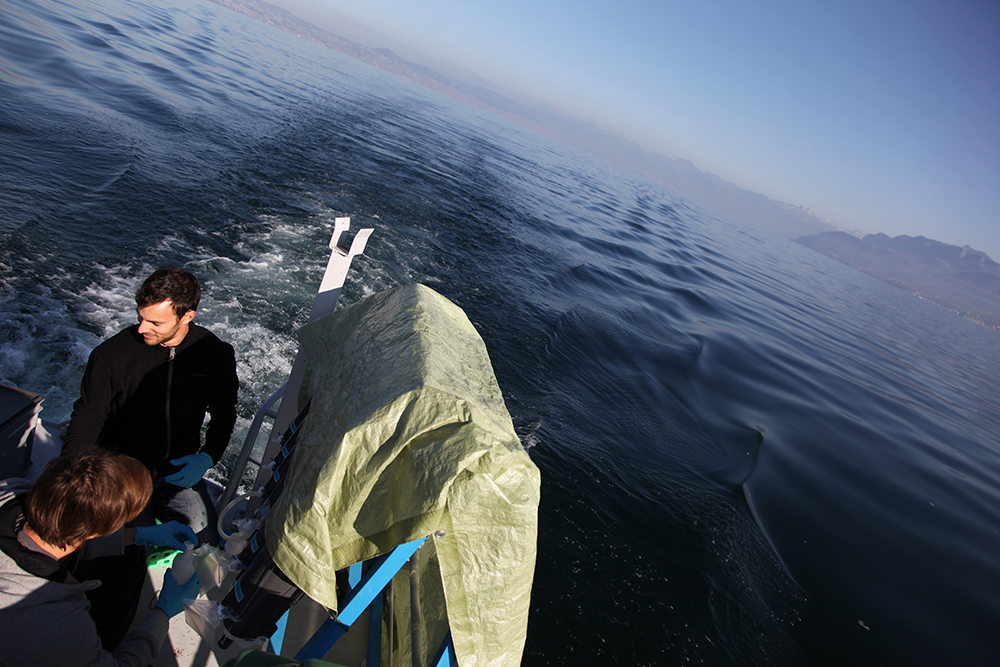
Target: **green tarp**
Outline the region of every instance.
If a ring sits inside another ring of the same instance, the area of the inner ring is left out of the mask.
[[[270,512],[266,526],[268,547],[281,570],[310,597],[333,610],[338,606],[334,572],[349,565],[390,551],[397,545],[431,535],[417,556],[424,567],[420,579],[426,665],[443,637],[445,611],[459,665],[518,665],[523,651],[536,552],[540,475],[515,433],[481,337],[461,309],[425,285],[411,284],[372,296],[308,324],[298,334],[309,361],[311,409],[300,434],[284,492]],[[409,654],[408,612],[397,612],[397,638]],[[408,588],[395,594],[409,602]]]

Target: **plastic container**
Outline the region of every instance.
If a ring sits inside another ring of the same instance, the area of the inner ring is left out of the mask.
[[[185,550],[177,555],[174,559],[171,571],[175,582],[179,585],[183,585],[189,581],[193,575],[196,569],[194,546],[191,542],[185,541]]]

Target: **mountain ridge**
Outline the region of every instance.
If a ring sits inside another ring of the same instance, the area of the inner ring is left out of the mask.
[[[800,244],[909,292],[978,323],[1000,331],[1000,265],[987,255],[968,246],[954,246],[920,236],[903,235],[892,237],[879,233],[858,238],[843,232],[836,231],[804,236],[796,240]]]

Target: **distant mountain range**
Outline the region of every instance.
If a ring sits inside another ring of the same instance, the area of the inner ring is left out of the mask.
[[[975,321],[1000,329],[1000,295],[998,265],[985,255],[968,247],[960,248],[921,237],[870,235],[860,239],[838,230],[830,221],[817,217],[810,209],[772,200],[760,194],[739,187],[712,174],[700,171],[691,162],[644,150],[640,146],[595,123],[573,119],[551,107],[540,105],[525,106],[485,86],[467,82],[404,59],[388,49],[375,49],[347,40],[302,20],[283,9],[259,0],[210,0],[215,3],[483,109],[599,157],[717,209],[799,243],[895,285]]]
[[[983,253],[966,246],[962,247],[946,244],[920,236],[912,237],[906,235],[891,237],[884,234],[867,235],[860,239],[843,232],[828,232],[800,237],[797,242],[810,248],[986,326],[1000,330],[1000,265]]]

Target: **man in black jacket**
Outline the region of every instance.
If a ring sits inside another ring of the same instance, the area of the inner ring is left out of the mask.
[[[155,480],[150,506],[137,520],[138,525],[150,525],[156,517],[163,521],[175,520],[190,526],[198,535],[200,542],[218,543],[217,516],[202,475],[219,460],[228,445],[235,422],[238,384],[234,348],[193,322],[202,291],[196,278],[184,269],[170,266],[157,269],[142,285],[136,295],[138,324],[128,327],[92,350],[64,441],[63,453],[72,453],[94,445],[128,454],[144,463]],[[140,589],[146,568],[133,556],[134,575],[116,578],[136,583]],[[201,430],[206,414],[211,415],[203,447],[201,441]],[[134,592],[117,591],[115,597],[131,597]],[[106,578],[100,573],[90,573],[90,578]],[[124,564],[117,565],[115,575],[120,575]],[[101,604],[93,598],[96,610]]]

